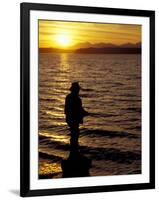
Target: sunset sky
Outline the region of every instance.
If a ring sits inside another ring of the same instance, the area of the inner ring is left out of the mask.
[[[136,43],[141,42],[141,26],[139,25],[132,25],[112,24],[108,24],[90,23],[72,22],[50,21],[39,20],[39,47],[41,48],[45,48],[49,47],[54,48],[73,48],[79,44],[80,43],[89,43],[93,44],[100,43],[112,43],[118,45],[124,44],[127,43]]]

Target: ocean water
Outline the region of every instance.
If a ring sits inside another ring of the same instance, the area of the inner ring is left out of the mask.
[[[92,160],[92,166],[90,170],[90,175],[95,176],[118,175],[137,174],[141,173],[141,55],[137,54],[81,54],[63,53],[59,54],[49,53],[41,53],[39,56],[39,178],[60,178],[62,173],[61,166],[61,160],[68,157],[69,153],[69,138],[70,140],[69,130],[65,121],[64,108],[65,97],[69,92],[70,85],[74,81],[79,81],[82,88],[80,95],[84,108],[92,114],[84,119],[84,123],[80,127],[80,136],[79,140],[81,153]]]

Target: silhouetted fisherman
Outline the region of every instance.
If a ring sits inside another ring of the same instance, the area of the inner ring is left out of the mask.
[[[83,123],[83,118],[88,115],[88,112],[84,110],[84,109],[82,106],[82,102],[79,96],[80,87],[78,82],[73,82],[71,87],[70,89],[71,93],[66,96],[65,103],[65,109],[66,121],[70,129],[71,134],[70,143],[70,153],[78,153],[78,147],[79,129],[79,125]]]

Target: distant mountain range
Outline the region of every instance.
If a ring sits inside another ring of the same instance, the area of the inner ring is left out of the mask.
[[[135,43],[126,43],[121,45],[117,45],[112,43],[97,43],[93,44],[89,42],[84,42],[86,43],[79,43],[75,45],[72,47],[73,49],[88,48],[114,48],[112,47],[116,48],[120,47],[129,48],[141,48],[141,44],[140,42],[133,44]]]
[[[117,54],[140,54],[141,52],[141,43],[134,43],[136,44],[128,43],[120,45],[116,45],[111,43],[100,43],[92,44],[88,42],[86,43],[78,43],[78,44],[73,46],[73,47],[69,49],[51,48],[39,48],[39,52],[42,53],[85,53],[83,54],[91,53],[98,54],[96,53]]]

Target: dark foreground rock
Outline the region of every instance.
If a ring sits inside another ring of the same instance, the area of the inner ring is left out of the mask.
[[[84,156],[80,154],[73,154],[75,155],[70,155],[68,159],[66,160],[62,160],[61,164],[62,172],[62,176],[63,178],[72,177],[85,177],[90,175],[89,172],[89,170],[91,166],[91,160]]]

